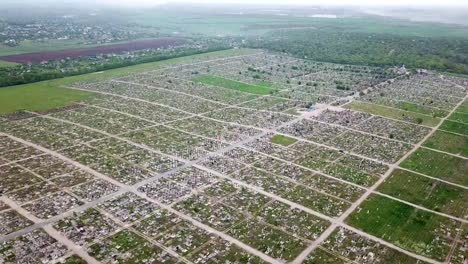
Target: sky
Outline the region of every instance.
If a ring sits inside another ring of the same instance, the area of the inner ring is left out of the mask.
[[[414,6],[432,5],[441,6],[468,6],[468,0],[346,0],[273,0],[94,0],[98,3],[125,5],[140,5],[138,6],[147,5],[154,5],[163,3],[178,2],[205,3],[227,3],[250,4],[265,4],[274,5],[278,4],[311,5],[368,5],[376,6],[389,5],[393,6],[397,5]]]

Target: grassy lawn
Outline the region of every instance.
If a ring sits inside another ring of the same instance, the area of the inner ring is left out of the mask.
[[[227,50],[194,55],[150,63],[142,64],[95,73],[81,75],[30,84],[0,88],[0,114],[6,114],[15,112],[20,110],[41,111],[70,105],[76,102],[87,98],[93,95],[93,93],[71,90],[63,87],[78,81],[95,80],[126,75],[132,73],[155,69],[171,65],[177,63],[189,63],[196,59],[211,59],[226,56],[242,55],[251,54],[257,52],[256,50],[248,49]]]
[[[424,174],[467,186],[468,184],[468,160],[466,160],[442,153],[436,152],[431,150],[420,148],[403,162],[400,166],[407,169]]]
[[[456,121],[468,124],[468,113],[454,112],[451,116],[446,119]]]
[[[464,155],[462,156],[468,157],[468,137],[454,134],[438,130],[425,142],[424,142],[423,146],[455,154]]]
[[[87,262],[79,257],[80,256],[74,255],[71,256],[66,259],[61,263],[68,264],[86,264]]]
[[[281,135],[276,135],[272,137],[271,141],[272,143],[277,144],[284,146],[288,146],[293,144],[298,141],[296,139]]]
[[[468,199],[468,191],[458,187],[450,185],[416,174],[402,170],[397,170],[379,187],[378,191],[409,202],[437,211],[452,215],[461,218],[463,218],[466,213],[466,202]]]
[[[263,95],[271,94],[275,90],[268,88],[270,87],[253,85],[226,79],[221,77],[208,75],[198,77],[194,78],[193,81],[202,83],[221,87],[240,91],[254,94]]]
[[[431,213],[419,210],[408,205],[377,195],[372,195],[346,220],[350,225],[395,244],[404,249],[438,260],[443,261],[450,250],[450,243],[442,231],[442,227],[453,235],[456,229],[461,224],[447,218]]]
[[[32,84],[3,88],[0,89],[0,114],[12,113],[20,110],[41,111],[59,107],[63,107],[84,99],[92,95],[91,93],[84,92],[65,89],[53,84],[52,82],[41,82]]]
[[[468,135],[468,124],[447,120],[440,126],[440,129],[456,133],[466,135]]]
[[[10,67],[18,65],[17,63],[16,63],[5,61],[0,60],[0,68]]]
[[[397,107],[403,110],[422,114],[438,117],[444,117],[449,113],[446,111],[432,108],[407,102],[399,102]]]
[[[430,116],[418,113],[386,107],[387,106],[371,104],[360,101],[354,101],[344,107],[353,110],[365,112],[372,114],[395,119],[400,120],[411,122],[416,124],[420,124],[432,127],[436,126],[440,120],[437,118]]]

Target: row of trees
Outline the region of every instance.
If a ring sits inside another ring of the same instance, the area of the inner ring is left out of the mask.
[[[278,52],[285,52],[300,57],[306,57],[314,60],[338,63],[377,66],[392,66],[405,64],[408,68],[422,68],[464,74],[468,74],[468,38],[438,38],[418,37],[388,34],[377,34],[348,32],[338,29],[309,29],[292,31],[280,30],[264,36],[250,39],[247,45],[254,48],[262,48]]]
[[[179,57],[227,49],[231,47],[224,45],[214,45],[204,49],[194,48],[189,48],[175,49],[170,52],[158,52],[150,53],[146,52],[145,55],[129,58],[122,57],[104,58],[100,60],[84,57],[71,61],[63,62],[59,61],[51,62],[47,65],[36,64],[31,66],[25,65],[20,65],[12,67],[0,67],[0,87],[10,86],[36,82],[70,76],[83,74],[102,71],[145,63],[154,62]]]

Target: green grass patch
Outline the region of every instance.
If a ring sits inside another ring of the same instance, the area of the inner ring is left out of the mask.
[[[401,110],[380,105],[371,104],[360,101],[354,101],[344,107],[353,110],[359,111],[381,116],[409,122],[417,124],[420,124],[432,127],[436,126],[440,121],[438,118],[418,113],[409,111]]]
[[[468,113],[456,112],[455,112],[446,119],[450,120],[460,122],[467,124],[468,124]]]
[[[205,75],[194,78],[193,81],[197,82],[221,87],[240,91],[254,94],[263,95],[267,95],[273,93],[275,90],[269,88],[264,86],[258,86],[227,79],[221,77],[209,75]]]
[[[417,174],[402,170],[397,170],[379,187],[378,191],[427,208],[432,210],[441,212],[461,218],[463,218],[465,214],[466,201],[468,198],[468,191],[464,189],[437,181]]]
[[[441,232],[441,226],[444,225],[444,229],[453,234],[460,224],[449,219],[435,214],[419,210],[413,207],[388,198],[376,195],[371,195],[347,220],[348,223],[368,233],[376,236],[395,244],[404,249],[432,258],[443,261],[450,250],[450,242]]]
[[[20,110],[38,111],[42,111],[54,108],[63,107],[92,96],[91,93],[67,89],[58,86],[51,82],[42,82],[31,84],[4,88],[0,88],[0,114],[6,114],[16,112]]]
[[[468,157],[468,137],[455,134],[438,130],[425,142],[423,146],[455,154],[464,155],[462,156]]]
[[[440,129],[451,132],[466,135],[468,135],[468,124],[466,124],[454,121],[446,120],[440,127]]]
[[[18,65],[19,65],[19,64],[11,62],[0,60],[0,68],[12,67]]]
[[[427,149],[420,148],[404,161],[400,166],[404,168],[431,176],[467,186],[468,184],[468,160],[462,159],[457,157]]]
[[[0,114],[6,114],[15,112],[20,110],[41,111],[67,106],[81,100],[91,97],[94,93],[73,90],[64,88],[73,84],[73,82],[94,80],[96,81],[108,78],[123,76],[132,73],[140,72],[169,66],[178,63],[189,63],[195,60],[206,60],[220,57],[251,54],[257,52],[257,50],[249,49],[233,49],[176,58],[167,60],[130,66],[101,72],[80,75],[36,83],[0,88]]]
[[[436,117],[444,117],[449,113],[446,111],[437,109],[412,103],[406,102],[400,102],[397,104],[397,108],[399,108],[403,110],[422,114],[428,115]]]
[[[87,264],[87,262],[79,257],[80,256],[74,255],[71,256],[64,260],[64,262],[59,262],[62,264]]]
[[[284,146],[288,146],[293,144],[298,141],[296,139],[281,135],[276,135],[272,137],[271,142],[275,144],[278,144]]]

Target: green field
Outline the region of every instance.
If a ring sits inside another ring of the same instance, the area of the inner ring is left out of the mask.
[[[191,79],[195,82],[197,82],[221,87],[240,91],[255,94],[262,95],[266,95],[270,94],[275,91],[265,86],[259,85],[253,85],[245,83],[227,79],[221,77],[209,75],[204,75]]]
[[[425,142],[424,142],[423,146],[455,154],[464,155],[462,156],[468,157],[468,137],[454,134],[438,130]]]
[[[467,186],[468,184],[468,170],[466,169],[468,166],[468,160],[459,158],[446,154],[426,149],[420,148],[409,157],[401,163],[400,167],[427,175]]]
[[[436,126],[440,121],[438,118],[423,114],[409,111],[394,109],[396,108],[390,108],[382,105],[378,105],[366,103],[361,101],[354,101],[344,107],[353,110],[359,111],[390,118],[411,122],[416,124],[420,124],[432,127]]]
[[[464,135],[468,135],[468,124],[466,124],[454,121],[446,120],[440,127],[440,129],[447,131]]]
[[[13,87],[3,88],[0,89],[0,114],[12,113],[20,110],[41,111],[47,110],[53,108],[63,107],[87,98],[93,94],[90,93],[65,89],[54,84],[54,82],[40,82],[42,83],[37,83]]]
[[[402,248],[437,260],[444,261],[446,256],[450,250],[450,244],[444,236],[440,228],[444,226],[454,235],[455,230],[460,224],[449,219],[435,214],[419,210],[413,207],[391,199],[376,195],[372,195],[346,220],[350,225],[395,244]]]
[[[271,142],[277,144],[284,146],[288,146],[293,144],[298,141],[296,139],[281,135],[276,135],[272,137]]]
[[[454,112],[454,113],[446,119],[450,120],[460,122],[468,124],[468,113]]]
[[[0,68],[6,67],[10,67],[18,65],[17,63],[16,63],[5,61],[0,60]]]
[[[64,88],[64,87],[78,81],[91,80],[95,80],[126,75],[132,73],[155,69],[177,63],[189,63],[196,59],[208,59],[232,55],[243,55],[257,52],[256,50],[246,49],[241,49],[233,50],[220,51],[178,58],[150,63],[142,64],[95,73],[88,74],[41,82],[4,88],[0,88],[0,114],[7,114],[22,110],[41,111],[59,107],[63,107],[92,96],[92,93],[83,92]]]
[[[406,102],[399,102],[396,107],[403,110],[416,113],[437,117],[444,117],[449,113],[446,111],[429,107],[412,103]]]
[[[402,170],[396,170],[378,189],[378,191],[392,196],[427,208],[432,210],[441,212],[462,218],[466,215],[466,202],[468,199],[468,190],[444,183],[416,174]]]

